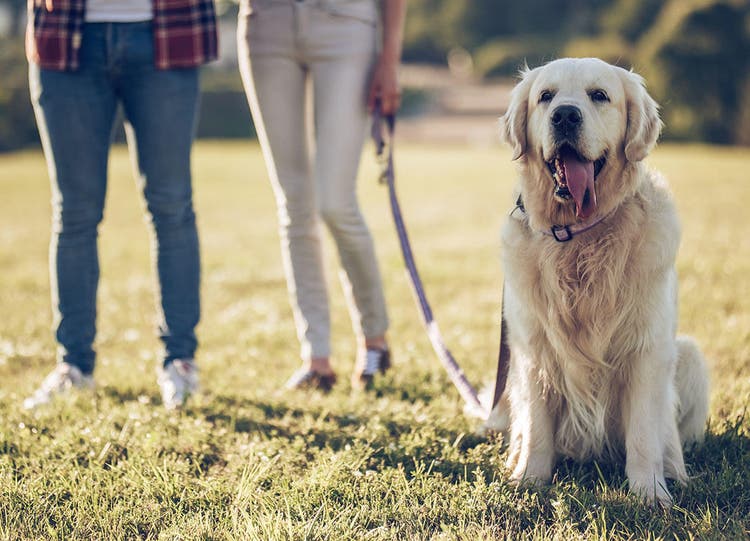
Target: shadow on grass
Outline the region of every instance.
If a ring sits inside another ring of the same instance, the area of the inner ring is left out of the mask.
[[[139,389],[129,388],[125,389],[124,388],[109,386],[100,386],[97,390],[106,398],[115,402],[124,403],[136,401],[140,402],[149,401],[146,403],[153,405],[158,405],[162,402],[158,396],[148,392],[144,389]]]
[[[551,528],[562,519],[573,526],[583,538],[597,532],[604,538],[623,539],[746,539],[750,526],[750,438],[742,418],[711,428],[703,445],[686,451],[685,459],[691,479],[685,487],[668,480],[668,487],[674,499],[671,509],[650,506],[635,496],[629,494],[623,461],[579,463],[568,459],[559,461],[555,466],[552,484],[537,489],[521,488],[516,493],[520,501],[533,501],[533,505],[517,505],[521,531],[535,531],[541,523]]]
[[[299,407],[280,401],[251,399],[234,396],[216,395],[206,402],[187,407],[182,415],[202,418],[215,427],[245,434],[256,434],[267,440],[279,440],[298,445],[301,441],[310,459],[325,449],[336,453],[355,445],[370,448],[371,452],[363,467],[377,471],[398,468],[410,476],[424,472],[427,464],[430,474],[439,475],[454,484],[467,482],[467,471],[491,481],[504,479],[503,466],[506,451],[499,436],[487,438],[447,428],[434,418],[411,420],[400,413],[396,420],[385,411],[378,412],[377,421],[362,413],[338,413],[329,409],[330,404],[312,403]],[[685,451],[685,461],[692,481],[685,487],[670,481],[669,488],[675,499],[676,508],[696,512],[700,509],[711,509],[725,518],[732,517],[736,524],[750,524],[745,517],[750,516],[750,439],[743,417],[711,427],[704,444]],[[606,505],[609,513],[625,510],[622,516],[616,515],[615,522],[624,526],[637,524],[639,518],[628,515],[635,508],[644,508],[627,495],[627,482],[622,461],[580,463],[564,458],[556,464],[552,485],[534,491],[541,501],[570,500],[572,508],[567,513],[590,516],[592,507]],[[104,394],[112,400],[123,401],[136,400],[143,403],[145,395],[154,406],[159,403],[159,398],[134,390],[104,389]],[[199,470],[206,470],[221,462],[222,450],[217,448],[210,453],[192,458]]]
[[[602,523],[609,523],[613,532],[619,530],[632,532],[644,527],[644,516],[650,526],[645,530],[657,535],[661,526],[664,532],[676,532],[678,538],[711,538],[719,531],[723,531],[727,538],[745,538],[750,527],[750,438],[744,425],[744,417],[712,427],[703,444],[686,450],[684,454],[690,481],[684,486],[668,479],[668,487],[674,499],[674,506],[669,510],[649,507],[635,497],[628,495],[628,484],[624,469],[624,461],[578,463],[569,459],[559,461],[554,471],[553,483],[541,491],[542,496],[557,500],[567,500],[566,513],[573,518],[591,519],[592,510],[598,509]],[[704,531],[689,528],[686,522],[674,519],[681,515],[695,523],[697,517]]]
[[[427,464],[431,472],[437,473],[454,483],[466,481],[467,469],[472,472],[479,470],[487,478],[495,478],[499,469],[487,459],[467,458],[466,453],[481,447],[481,452],[473,454],[498,458],[502,449],[499,439],[486,438],[449,429],[429,420],[390,419],[382,411],[377,421],[363,414],[333,412],[322,405],[299,407],[277,402],[244,399],[226,396],[214,396],[210,404],[186,409],[187,413],[202,417],[215,426],[241,433],[253,433],[269,440],[286,440],[290,445],[302,442],[310,460],[322,450],[340,452],[355,446],[371,449],[364,469],[381,470],[397,468],[408,474],[421,469]]]

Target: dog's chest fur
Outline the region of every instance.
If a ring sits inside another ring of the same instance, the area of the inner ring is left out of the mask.
[[[528,341],[528,351],[538,352],[529,362],[535,363],[544,395],[555,422],[555,448],[563,454],[581,459],[616,452],[621,445],[622,429],[619,417],[615,412],[621,411],[624,383],[629,376],[629,357],[638,344],[630,343],[633,325],[638,325],[638,307],[633,305],[632,299],[644,298],[635,289],[643,286],[643,277],[632,275],[631,257],[639,257],[643,242],[638,232],[645,217],[640,198],[636,196],[616,211],[615,215],[585,236],[566,243],[557,243],[527,231],[514,237],[522,240],[514,245],[506,245],[506,276],[513,277],[512,286],[525,322],[523,327],[530,331],[520,342]]]

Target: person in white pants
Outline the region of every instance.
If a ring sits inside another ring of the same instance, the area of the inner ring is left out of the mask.
[[[369,385],[377,372],[383,372],[391,365],[386,336],[388,317],[372,238],[359,208],[356,191],[356,178],[369,115],[378,100],[384,114],[394,113],[401,103],[397,72],[400,61],[406,0],[241,0],[238,29],[238,46],[241,75],[277,202],[283,260],[301,350],[302,366],[287,383],[287,388],[313,387],[328,391],[336,380],[330,361],[330,318],[321,247],[319,220],[325,222],[335,242],[344,272],[342,277],[354,326],[361,344],[352,378],[352,385],[359,388]],[[307,87],[312,89],[312,117],[314,121],[314,151],[308,149]]]

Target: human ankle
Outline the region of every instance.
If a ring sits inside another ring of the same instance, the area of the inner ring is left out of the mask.
[[[388,345],[385,336],[376,336],[378,337],[366,338],[365,341],[365,347],[368,349],[379,349],[383,350],[388,349]]]
[[[320,374],[329,374],[333,372],[332,368],[330,364],[330,358],[327,357],[311,358],[306,364],[310,370]]]

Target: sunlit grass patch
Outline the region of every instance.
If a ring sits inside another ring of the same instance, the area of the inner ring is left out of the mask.
[[[199,357],[204,394],[176,416],[162,410],[154,377],[160,348],[154,332],[154,292],[147,230],[124,148],[114,149],[107,209],[100,233],[102,277],[99,295],[97,389],[93,394],[78,394],[35,413],[23,412],[20,403],[54,364],[55,346],[51,332],[47,254],[49,235],[49,190],[44,161],[38,152],[0,155],[0,308],[0,538],[17,539],[525,539],[744,539],[750,534],[750,423],[745,413],[750,399],[750,187],[748,150],[676,146],[660,146],[648,162],[669,177],[683,221],[683,240],[677,264],[681,282],[681,331],[696,336],[712,363],[711,425],[705,446],[685,452],[692,481],[687,487],[670,486],[676,505],[669,512],[648,508],[629,495],[622,465],[559,463],[553,484],[534,492],[507,484],[502,439],[476,437],[474,422],[463,417],[459,398],[428,345],[408,286],[383,187],[376,184],[376,166],[367,149],[361,173],[360,196],[377,244],[390,312],[395,366],[368,394],[351,393],[348,382],[356,347],[337,278],[335,253],[327,242],[333,328],[334,364],[341,382],[330,395],[278,393],[280,387],[298,363],[298,350],[279,253],[275,206],[258,148],[253,143],[198,143],[194,155],[195,193],[203,256],[203,305]],[[494,377],[500,306],[499,228],[511,206],[515,172],[507,150],[408,145],[398,148],[397,177],[403,208],[427,291],[447,341],[472,382],[478,386]]]

